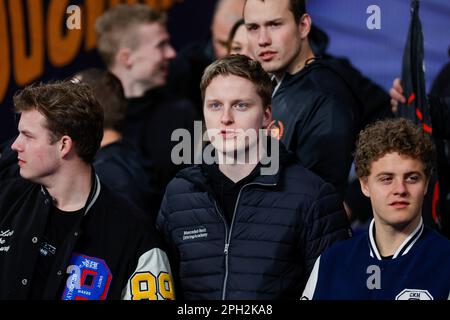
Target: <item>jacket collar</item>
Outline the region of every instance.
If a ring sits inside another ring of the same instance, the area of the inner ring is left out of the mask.
[[[407,254],[418,240],[422,234],[424,229],[423,219],[421,217],[419,224],[411,234],[406,238],[393,255],[392,259],[396,259],[396,258]],[[368,239],[370,252],[370,256],[378,260],[382,260],[381,256],[378,250],[375,240],[375,226],[373,218],[369,226]]]
[[[92,207],[98,198],[101,190],[101,184],[99,178],[95,173],[93,167],[92,169],[92,184],[89,196],[83,209],[83,216],[86,216],[88,212]],[[43,186],[41,184],[41,191],[45,197],[47,201],[53,201],[53,200],[47,189]]]
[[[278,171],[271,174],[265,175],[259,175],[254,178],[251,184],[271,185],[277,185],[280,179],[281,173],[284,167],[285,167],[290,163],[295,161],[293,154],[286,149],[283,143],[279,142],[279,167]],[[185,179],[193,183],[197,186],[203,190],[210,191],[209,181],[206,173],[203,167],[207,164],[202,164],[189,167],[177,173],[176,177]],[[267,144],[270,146],[270,143]]]

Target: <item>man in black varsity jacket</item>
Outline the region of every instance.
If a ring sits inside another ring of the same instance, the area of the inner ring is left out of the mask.
[[[103,112],[87,85],[68,82],[58,82],[27,87],[14,97],[15,110],[22,115],[18,126],[19,135],[11,147],[17,152],[21,178],[2,182],[0,188],[0,299],[54,299],[77,300],[127,299],[173,299],[174,295],[170,269],[166,255],[162,250],[156,233],[142,211],[101,184],[92,167],[91,163],[100,145],[103,131]]]

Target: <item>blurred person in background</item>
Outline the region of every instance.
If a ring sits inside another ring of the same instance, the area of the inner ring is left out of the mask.
[[[78,72],[72,80],[88,84],[92,89],[95,97],[103,108],[104,114],[104,130],[100,148],[96,155],[93,163],[94,167],[102,182],[120,195],[126,198],[147,213],[155,220],[157,212],[150,212],[157,205],[151,202],[155,200],[151,188],[150,182],[144,169],[143,161],[140,155],[133,145],[128,141],[123,139],[122,131],[127,111],[127,106],[121,83],[114,75],[103,69],[92,68]]]
[[[240,54],[245,55],[253,59],[252,55],[249,48],[248,43],[247,30],[243,19],[239,19],[235,24],[231,30],[228,41],[228,54]]]
[[[96,20],[96,29],[98,41],[98,50],[109,70],[121,81],[127,101],[127,115],[125,119],[122,133],[124,138],[134,145],[143,157],[145,169],[159,199],[152,211],[157,211],[167,184],[183,166],[174,164],[171,158],[171,152],[177,143],[171,140],[172,133],[177,129],[183,128],[193,133],[194,121],[198,117],[195,110],[189,101],[175,98],[175,94],[167,89],[166,85],[169,68],[169,62],[177,55],[170,43],[170,37],[166,29],[166,17],[164,13],[158,12],[143,4],[119,5],[107,11]]]
[[[193,43],[182,49],[172,63],[169,75],[169,86],[172,92],[183,98],[186,98],[194,104],[200,116],[202,113],[202,101],[199,86],[204,69],[215,60],[223,57],[228,54],[228,42],[230,31],[235,23],[242,18],[242,14],[245,0],[217,0],[213,14],[210,30],[210,35],[205,40]]]

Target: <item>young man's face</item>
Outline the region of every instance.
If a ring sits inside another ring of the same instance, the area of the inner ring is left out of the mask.
[[[300,59],[301,43],[301,39],[300,24],[296,24],[293,14],[289,8],[289,0],[247,0],[244,10],[244,16],[245,22],[248,32],[248,38],[250,49],[253,55],[261,64],[266,72],[277,74],[282,74],[286,71],[292,73],[297,69],[298,60]]]
[[[421,216],[423,199],[427,191],[428,180],[424,172],[423,163],[419,160],[393,152],[386,155],[371,164],[369,177],[360,178],[361,188],[363,193],[370,198],[376,223],[388,225],[396,229],[402,229],[407,226],[418,222]]]
[[[255,145],[259,134],[259,130],[268,126],[271,120],[271,107],[264,108],[261,97],[257,93],[255,85],[251,81],[244,78],[232,75],[218,76],[213,79],[205,91],[204,107],[203,107],[206,126],[208,131],[210,140],[215,149],[222,153],[247,150],[250,147]],[[243,137],[246,132],[251,139],[248,140]]]
[[[133,50],[131,50],[128,61],[129,76],[136,82],[140,82],[148,89],[164,86],[166,84],[170,60],[174,58],[176,54],[170,43],[170,39],[164,24],[156,22],[146,24],[139,26],[136,30],[139,41],[138,47]]]
[[[20,169],[20,173],[23,178],[36,182],[40,182],[42,178],[46,177],[56,172],[59,166],[60,158],[58,150],[58,143],[50,144],[50,135],[48,129],[44,127],[46,120],[42,114],[35,109],[22,112],[18,127],[19,135],[13,144],[11,148],[18,153],[18,162]]]

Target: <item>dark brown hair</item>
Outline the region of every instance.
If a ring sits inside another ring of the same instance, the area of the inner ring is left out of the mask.
[[[227,49],[229,54],[232,48],[232,44],[237,31],[239,27],[244,25],[245,24],[243,19],[239,19],[233,26],[230,31],[229,36],[227,42]]]
[[[368,177],[370,173],[371,164],[381,158],[386,154],[395,152],[419,160],[423,163],[425,176],[429,177],[433,169],[434,153],[434,145],[429,136],[425,133],[423,129],[416,125],[412,122],[403,118],[391,119],[376,122],[360,132],[356,147],[355,158],[355,163],[356,173],[359,178],[364,177]]]
[[[100,145],[103,135],[103,111],[97,100],[96,100],[90,87],[85,84],[76,84],[69,81],[60,81],[51,83],[32,85],[28,86],[15,94],[14,99],[15,111],[19,113],[30,110],[35,109],[45,117],[46,121],[45,126],[50,132],[50,143],[54,143],[60,139],[64,135],[70,136],[74,143],[75,149],[79,157],[88,163],[91,163]]]
[[[95,68],[89,68],[91,69],[86,69],[79,72],[73,78],[88,85],[92,88],[95,97],[103,108],[104,116],[104,129],[113,129],[120,132],[122,131],[122,126],[126,117],[127,109],[126,99],[125,98],[123,88],[119,79],[111,73],[106,70]]]
[[[291,0],[289,1],[290,5],[289,7],[294,16],[294,18],[297,24],[299,23],[302,16],[306,13],[306,9],[305,0]]]
[[[290,10],[293,14],[295,21],[297,24],[299,23],[302,16],[306,13],[306,9],[305,0],[289,0],[289,8]],[[263,2],[265,1],[263,0],[259,0]],[[248,0],[245,1],[246,4]],[[280,0],[275,0],[278,1]]]

